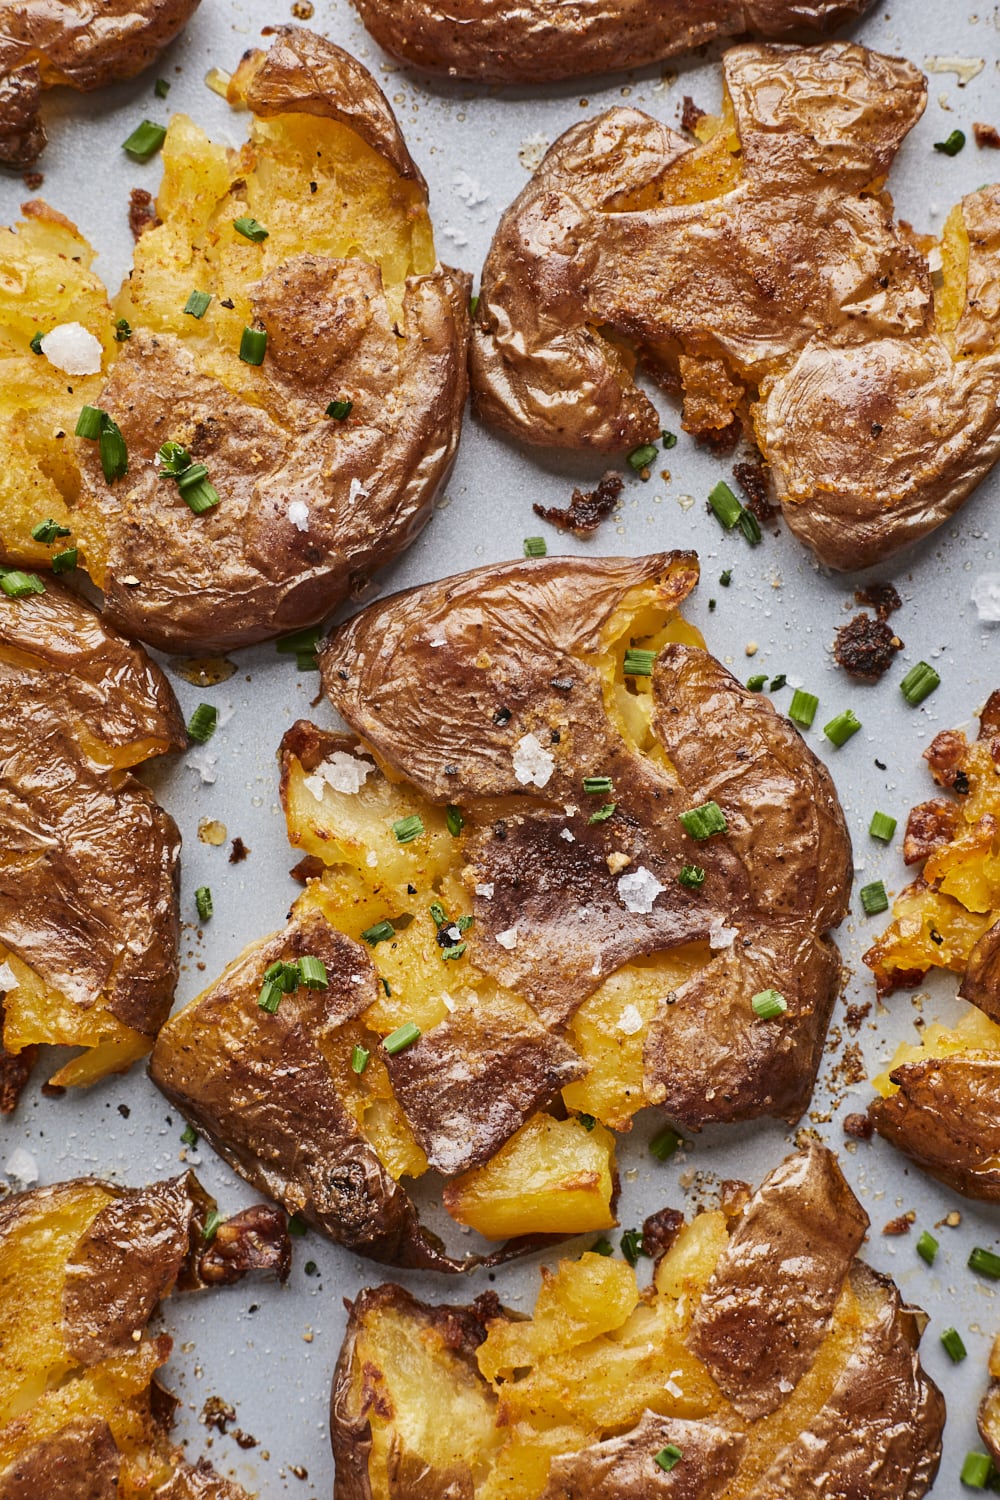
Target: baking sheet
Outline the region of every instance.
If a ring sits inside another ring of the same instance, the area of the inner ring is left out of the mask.
[[[982,625],[970,600],[976,576],[999,569],[1000,473],[987,480],[957,518],[881,575],[894,580],[905,603],[893,622],[907,647],[893,673],[876,688],[855,683],[835,668],[830,649],[835,627],[853,612],[852,578],[825,574],[783,528],[753,550],[706,515],[704,496],[732,465],[701,453],[684,434],[648,483],[629,476],[620,511],[590,544],[560,538],[531,514],[531,502],[566,504],[572,483],[597,479],[606,463],[519,449],[468,421],[455,471],[431,524],[406,556],[380,577],[375,595],[466,568],[521,555],[523,537],[546,531],[551,551],[628,553],[694,546],[702,558],[703,582],[686,611],[734,673],[776,672],[820,695],[821,705],[809,742],[832,768],[854,837],[858,885],[882,877],[891,894],[907,881],[898,846],[886,852],[865,831],[876,806],[900,819],[931,790],[921,752],[939,729],[968,721],[1000,678],[1000,626]],[[329,1497],[333,1478],[327,1433],[328,1388],[344,1325],[343,1298],[382,1278],[378,1268],[312,1234],[299,1241],[288,1287],[252,1283],[167,1304],[164,1324],[176,1338],[165,1381],[182,1399],[180,1432],[199,1451],[260,1496]],[[912,1031],[915,1014],[946,1019],[961,1010],[949,978],[874,1008],[854,1038],[838,1008],[809,1124],[835,1147],[874,1224],[865,1257],[931,1313],[924,1363],[944,1389],[950,1412],[937,1496],[957,1496],[962,1456],[977,1443],[974,1422],[989,1344],[1000,1323],[994,1290],[965,1268],[973,1244],[998,1247],[1000,1212],[966,1202],[923,1177],[885,1143],[847,1143],[838,1122],[871,1096],[867,1082],[845,1086],[844,1047],[857,1042],[870,1075]],[[236,676],[214,689],[195,688],[171,673],[185,714],[203,699],[217,704],[224,722],[209,746],[217,780],[205,784],[191,757],[151,768],[148,777],[183,832],[183,969],[177,1003],[185,1003],[253,938],[279,927],[296,892],[277,792],[276,746],[296,716],[334,721],[327,705],[309,706],[317,683],[266,646],[238,654]],[[440,257],[477,274],[496,222],[546,145],[578,119],[625,100],[674,124],[686,93],[710,110],[720,96],[719,52],[638,72],[531,91],[477,92],[464,84],[429,84],[391,64],[369,40],[345,0],[318,0],[310,24],[365,60],[389,96],[428,183]],[[128,190],[157,185],[160,165],[137,166],[119,145],[140,120],[184,109],[217,138],[239,143],[245,123],[203,85],[209,67],[231,68],[264,27],[291,19],[289,7],[264,0],[205,0],[183,37],[147,76],[95,97],[50,96],[42,196],[76,221],[100,252],[98,268],[112,290],[129,265]],[[977,59],[985,66],[963,87],[955,73],[931,73],[928,112],[903,146],[890,182],[899,213],[920,229],[938,229],[958,196],[1000,175],[1000,152],[978,151],[971,141],[974,119],[1000,125],[1000,7],[898,0],[844,33],[925,66],[927,58]],[[179,1119],[139,1070],[82,1094],[50,1101],[31,1091],[0,1129],[0,1169],[19,1146],[35,1160],[42,1183],[90,1172],[137,1185],[192,1165],[228,1213],[250,1200],[249,1190],[206,1149],[184,1151]],[[794,1133],[776,1123],[707,1131],[666,1166],[648,1157],[651,1116],[619,1141],[623,1228],[664,1204],[694,1207],[727,1175],[756,1181],[794,1145]],[[856,898],[838,941],[852,976],[845,1003],[874,1001],[872,980],[859,958],[885,920],[864,918]],[[222,1395],[260,1445],[248,1452],[197,1424],[208,1396]],[[943,686],[917,710],[906,707],[896,686],[904,670],[922,658],[936,665]],[[538,1256],[491,1277],[506,1303],[527,1309],[537,1287]],[[397,1273],[416,1293],[435,1299],[471,1298],[487,1284],[484,1274],[460,1280]],[[864,728],[837,752],[817,727],[850,705]],[[0,178],[0,222],[11,223],[27,193],[18,178]],[[955,1369],[937,1341],[948,1325],[961,1330],[970,1358]],[[216,914],[199,937],[192,894],[203,883],[212,887]],[[942,1249],[932,1270],[915,1255],[919,1229],[936,1232]],[[881,1237],[885,1222],[912,1208],[915,1230],[899,1240]],[[197,838],[203,818],[225,823],[228,843],[215,849]],[[970,140],[955,159],[931,149],[958,126]],[[245,864],[228,865],[229,840],[239,835],[251,851]],[[166,104],[152,95],[157,75],[172,82]],[[680,432],[677,414],[659,397],[666,425]],[[934,1229],[955,1208],[961,1227]],[[722,569],[733,569],[729,589],[716,584]]]

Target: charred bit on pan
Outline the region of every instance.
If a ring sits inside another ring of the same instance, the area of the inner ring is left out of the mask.
[[[683,99],[683,105],[680,122],[684,130],[694,133],[700,120],[705,117],[706,112],[698,106],[690,96],[685,95]]]
[[[201,1279],[209,1285],[234,1284],[251,1271],[273,1271],[282,1283],[288,1278],[291,1265],[291,1243],[287,1232],[285,1213],[274,1205],[259,1204],[250,1207],[219,1224],[211,1243],[201,1254],[198,1268]]]
[[[156,213],[153,196],[149,191],[143,188],[133,188],[130,192],[130,199],[128,217],[129,226],[134,239],[137,241],[146,229],[159,226],[161,222]]]
[[[872,1138],[874,1131],[872,1123],[866,1114],[852,1113],[844,1117],[843,1128],[845,1134],[855,1139],[867,1141]]]
[[[994,126],[976,121],[973,125],[973,132],[976,145],[981,148],[986,147],[1000,149],[1000,131]]]
[[[231,849],[228,860],[229,864],[237,864],[243,862],[251,852],[242,839],[237,836],[231,842]]]
[[[545,507],[537,503],[533,505],[534,514],[563,530],[570,531],[583,539],[594,534],[603,522],[613,511],[624,489],[624,478],[612,470],[603,476],[594,490],[589,492],[574,488],[569,507]]]
[[[748,499],[748,507],[761,525],[769,524],[780,512],[780,508],[770,501],[770,483],[767,467],[761,458],[752,461],[736,463],[732,470],[733,476]]]
[[[915,1212],[911,1210],[892,1219],[883,1226],[882,1235],[886,1237],[898,1237],[909,1233],[915,1221]]]
[[[879,680],[892,664],[896,653],[902,648],[903,642],[883,619],[875,619],[863,612],[836,630],[834,652],[837,663],[853,677],[872,682]]]
[[[647,1254],[657,1260],[671,1248],[684,1225],[685,1219],[683,1212],[667,1207],[650,1215],[644,1220],[642,1228],[642,1243]]]
[[[874,581],[856,589],[854,593],[855,602],[860,605],[864,605],[874,609],[878,620],[885,621],[902,606],[902,601],[894,585],[887,582]]]

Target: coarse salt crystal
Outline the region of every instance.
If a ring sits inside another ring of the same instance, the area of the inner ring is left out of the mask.
[[[218,762],[218,755],[209,751],[206,747],[200,747],[188,752],[184,764],[198,773],[202,784],[211,785],[215,783],[217,779],[216,767]]]
[[[8,962],[4,961],[0,966],[0,990],[7,994],[18,987],[18,981],[14,972]]]
[[[635,1005],[630,1004],[625,1007],[617,1024],[617,1029],[626,1035],[633,1035],[639,1032],[643,1026],[643,1018]]]
[[[1000,573],[981,574],[975,581],[972,588],[971,598],[980,620],[989,623],[1000,623]]]
[[[457,170],[454,174],[452,179],[454,192],[466,206],[472,208],[484,203],[491,197],[489,191],[484,189],[478,181],[464,170]]]
[[[351,479],[348,498],[348,502],[352,504],[359,499],[363,499],[368,497],[369,491],[357,477]]]
[[[452,996],[446,991],[442,991],[440,997],[446,1009],[449,1013],[453,1013],[456,1009],[456,1002]]]
[[[430,647],[436,649],[443,647],[447,644],[446,637],[435,637],[429,641]]]
[[[474,888],[476,894],[487,899],[492,899],[494,894],[495,885],[494,881],[485,883],[476,884]]]
[[[286,512],[287,518],[294,527],[301,532],[308,531],[310,522],[308,505],[303,501],[294,499],[288,506]]]
[[[318,802],[322,800],[325,785],[338,792],[354,795],[361,789],[370,773],[375,769],[374,764],[368,759],[354,756],[342,751],[336,751],[317,766],[315,772],[304,779],[304,784]]]
[[[713,922],[709,931],[709,948],[714,951],[731,947],[739,932],[738,928],[725,926],[722,922]]]
[[[576,841],[574,834],[567,828],[563,828],[560,833],[560,837],[567,842],[571,843]]]
[[[618,881],[617,888],[618,897],[629,912],[640,914],[648,914],[652,911],[657,896],[666,889],[646,867],[640,866],[635,870],[622,876]]]
[[[499,945],[508,950],[512,950],[516,947],[518,938],[516,926],[496,934],[496,941]]]
[[[375,867],[378,863],[378,856],[375,850],[369,850],[366,856],[366,864],[370,867]]]
[[[5,1172],[8,1177],[25,1187],[35,1183],[40,1179],[36,1160],[33,1155],[18,1145],[6,1161]]]
[[[534,734],[529,733],[518,740],[513,753],[513,765],[516,778],[520,785],[533,784],[540,788],[544,787],[551,777],[555,764],[554,758],[550,752],[546,750]]]
[[[55,368],[74,376],[79,376],[99,373],[102,366],[102,347],[100,341],[78,321],[58,325],[40,339],[40,347],[43,354]]]

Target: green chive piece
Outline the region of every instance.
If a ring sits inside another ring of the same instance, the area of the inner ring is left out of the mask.
[[[543,557],[547,555],[547,544],[545,538],[538,536],[526,537],[523,542],[523,549],[525,557]]]
[[[889,909],[889,901],[883,881],[879,880],[862,887],[859,894],[862,906],[866,915],[877,915]]]
[[[642,1234],[640,1230],[630,1229],[624,1232],[621,1238],[620,1245],[622,1253],[629,1264],[634,1267],[640,1256],[646,1254],[644,1247]]]
[[[743,508],[737,522],[738,527],[745,539],[754,547],[762,541],[762,533],[756,517],[749,509]]]
[[[0,572],[0,588],[6,596],[15,599],[22,599],[32,595],[41,595],[45,593],[45,587],[40,577],[35,574],[13,569]]]
[[[115,326],[115,338],[117,342],[122,343],[128,341],[131,337],[132,331],[130,325],[126,319],[123,318],[116,321]]]
[[[967,1350],[959,1333],[953,1328],[948,1328],[941,1336],[941,1342],[953,1363],[961,1363],[967,1356]]]
[[[78,559],[78,548],[69,548],[53,555],[51,559],[52,570],[55,575],[71,571],[77,567]]]
[[[218,711],[215,706],[207,703],[200,703],[196,708],[188,721],[187,730],[189,737],[200,743],[205,743],[210,740],[217,727]]]
[[[669,1473],[681,1460],[683,1455],[681,1449],[673,1444],[668,1444],[656,1455],[654,1461],[661,1470]]]
[[[219,1228],[224,1221],[222,1216],[217,1210],[213,1209],[207,1215],[202,1231],[202,1240],[207,1243],[214,1239]]]
[[[787,678],[786,674],[779,674],[772,678],[769,687],[769,691],[773,692],[784,688],[787,684]]]
[[[447,920],[446,914],[444,909],[440,902],[435,901],[431,903],[428,909],[437,927],[441,927]]]
[[[458,837],[462,832],[464,825],[464,818],[461,810],[457,805],[449,804],[445,808],[446,822],[449,834],[453,837]]]
[[[122,144],[122,149],[135,161],[145,163],[161,149],[167,132],[165,127],[145,119]]]
[[[318,1267],[316,1261],[310,1260],[304,1264],[304,1273],[308,1276],[314,1276],[318,1274]]]
[[[671,1159],[682,1143],[682,1138],[672,1127],[666,1126],[649,1141],[649,1150],[651,1155],[660,1162],[666,1162]]]
[[[188,1147],[193,1147],[197,1146],[199,1138],[197,1133],[190,1124],[187,1124],[180,1138],[182,1144]]]
[[[460,933],[464,933],[472,927],[475,921],[473,914],[466,914],[459,917],[456,924]]]
[[[655,445],[650,442],[637,447],[628,454],[627,461],[630,467],[638,473],[647,468],[655,461],[658,455],[658,451]]]
[[[594,1253],[605,1257],[610,1257],[613,1253],[613,1247],[608,1239],[602,1237],[593,1243],[590,1248],[590,1253]]]
[[[200,320],[204,317],[213,299],[211,294],[197,290],[192,290],[183,309],[184,313]]]
[[[392,994],[390,983],[388,979],[383,976],[381,978],[381,983],[386,997],[390,998]]]
[[[260,366],[264,360],[267,344],[267,334],[265,330],[258,330],[245,326],[241,338],[239,353],[240,360],[252,366]]]
[[[647,677],[652,675],[653,666],[657,655],[657,651],[635,649],[637,648],[626,648],[623,667],[624,675]]]
[[[361,938],[371,946],[375,946],[379,943],[391,939],[396,933],[391,921],[384,919],[361,932]]]
[[[930,1267],[934,1264],[939,1248],[939,1241],[927,1231],[922,1231],[916,1243],[916,1252]]]
[[[328,977],[325,963],[317,957],[310,955],[305,955],[299,959],[298,963],[302,986],[313,989],[325,989],[328,985]]]
[[[279,984],[270,980],[266,980],[260,990],[258,1000],[258,1007],[271,1015],[277,1013],[284,992]]]
[[[308,1231],[308,1226],[304,1219],[296,1212],[289,1219],[286,1227],[289,1235],[297,1238],[305,1237]]]
[[[596,1126],[596,1117],[588,1113],[583,1112],[576,1116],[578,1122],[588,1133],[593,1131]]]
[[[689,864],[683,866],[678,875],[678,882],[683,886],[689,889],[699,889],[704,883],[706,876],[704,868],[697,865]]]
[[[424,833],[424,826],[421,816],[414,814],[393,822],[392,830],[398,843],[403,844],[409,843]]]
[[[255,243],[260,243],[268,237],[269,231],[251,216],[240,216],[232,221],[233,227],[238,234]]]
[[[727,569],[720,575],[718,581],[721,587],[729,587],[732,579],[732,569]]]
[[[197,888],[195,892],[195,902],[199,920],[203,922],[209,920],[213,915],[214,909],[213,900],[210,888],[206,886]]]
[[[86,405],[80,411],[75,430],[75,435],[88,440],[98,440],[101,435],[105,414],[102,409]]]
[[[661,435],[663,448],[668,451],[674,448],[677,443],[677,438],[674,433],[667,431],[663,431]]]
[[[192,488],[202,483],[208,477],[208,469],[203,463],[192,463],[177,476],[177,484],[182,495]]]
[[[40,344],[44,336],[42,331],[38,330],[33,336],[29,344],[30,349],[35,355],[40,356],[44,353]]]
[[[165,99],[170,91],[170,82],[162,78],[156,80],[154,87],[154,93],[157,98]]]
[[[686,811],[679,815],[679,820],[689,836],[699,841],[727,831],[728,826],[724,813],[715,801],[710,801],[697,807]]]
[[[475,294],[470,297],[469,304],[469,312],[471,317],[475,317],[479,304],[480,298],[479,294]]]
[[[751,1004],[754,1013],[761,1019],[767,1020],[774,1019],[787,1012],[788,1006],[785,997],[779,992],[773,989],[766,989],[759,992],[752,997]]]
[[[613,783],[611,778],[606,776],[583,777],[583,791],[588,796],[609,794],[613,791]]]
[[[819,704],[819,700],[817,696],[800,689],[795,688],[788,712],[788,717],[794,722],[802,727],[808,728],[812,726]]]
[[[51,518],[42,522],[37,523],[31,529],[31,538],[39,542],[48,545],[60,538],[68,537],[71,533],[70,528],[62,527]]]
[[[752,692],[761,692],[767,682],[767,673],[751,676],[747,681],[747,688]]]
[[[296,656],[297,671],[302,672],[319,671],[319,665],[314,653],[299,652]]]
[[[869,827],[869,835],[886,843],[891,842],[897,826],[897,820],[889,815],[876,811],[873,815]]]
[[[167,441],[158,449],[157,460],[162,466],[159,472],[159,477],[178,479],[192,464],[190,453],[180,443],[173,441]]]
[[[441,950],[441,956],[444,961],[456,961],[462,957],[469,946],[464,942],[450,946]]]
[[[399,1027],[383,1040],[383,1047],[386,1053],[391,1056],[396,1055],[409,1047],[418,1040],[421,1035],[420,1028],[410,1021]]]
[[[969,1268],[978,1273],[994,1280],[1000,1280],[1000,1255],[981,1247],[976,1247],[970,1254],[968,1261]]]
[[[353,402],[349,400],[340,399],[330,402],[325,410],[327,415],[336,420],[341,421],[345,420],[351,413],[353,406]]]
[[[727,483],[719,481],[708,495],[709,504],[720,523],[728,530],[733,528],[739,520],[743,510],[743,506]]]
[[[126,445],[119,427],[107,414],[103,414],[101,432],[99,438],[99,454],[104,477],[109,484],[126,475],[128,471],[128,457]]]
[[[194,486],[182,491],[182,498],[192,512],[196,515],[203,514],[218,505],[220,501],[220,496],[212,484],[205,479]]]
[[[833,743],[835,747],[840,748],[862,727],[852,710],[848,709],[839,714],[822,728],[824,735]]]
[[[589,816],[588,821],[590,825],[603,823],[611,818],[615,811],[617,804],[614,802],[608,802],[603,804]]]
[[[959,129],[954,129],[945,141],[934,143],[934,150],[950,157],[956,156],[963,148],[966,142],[965,134]]]
[[[306,651],[315,651],[322,633],[320,626],[314,626],[278,638],[275,643],[276,649],[280,654],[296,654]]]
[[[986,1488],[994,1472],[992,1459],[987,1454],[975,1451],[969,1451],[964,1460],[960,1475],[961,1483],[967,1487],[981,1490]]]
[[[900,691],[908,703],[912,706],[918,705],[940,685],[941,680],[939,674],[926,662],[921,661],[910,670],[900,684]]]
[[[301,977],[298,962],[289,963],[279,959],[265,969],[263,977],[265,982],[273,984],[283,993],[293,993],[298,987]]]
[[[351,1060],[351,1067],[353,1072],[357,1075],[363,1074],[368,1064],[370,1057],[370,1051],[357,1043],[352,1049]]]

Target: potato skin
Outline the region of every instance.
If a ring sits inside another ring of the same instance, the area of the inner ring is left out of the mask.
[[[55,1497],[72,1495],[75,1500],[118,1500],[121,1457],[110,1428],[105,1421],[81,1421],[70,1422],[48,1438],[41,1440],[18,1455],[5,1472],[0,1472],[0,1486],[5,1500],[36,1500],[39,1495]]]
[[[354,0],[362,20],[380,46],[403,61],[430,72],[491,83],[536,83],[635,67],[686,52],[709,41],[746,32],[769,37],[833,29],[865,11],[871,0],[724,0],[666,0],[653,8],[642,0],[602,0],[596,5],[580,0],[554,7],[541,0],[405,0]]]
[[[966,1197],[1000,1204],[1000,1170],[996,1165],[1000,1152],[1000,1132],[996,1104],[1000,1082],[1000,1057],[968,1052],[904,1064],[889,1075],[899,1092],[870,1102],[868,1115],[876,1130],[932,1176]]]

